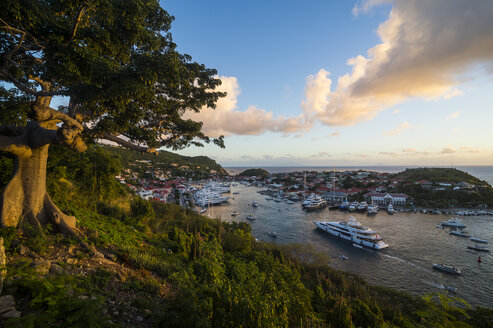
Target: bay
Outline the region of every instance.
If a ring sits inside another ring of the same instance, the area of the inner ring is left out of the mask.
[[[288,204],[266,200],[264,195],[257,193],[261,188],[239,185],[232,187],[232,191],[240,192],[233,195],[228,204],[209,208],[205,215],[228,221],[242,221],[251,224],[253,236],[261,241],[284,244],[291,243],[311,244],[315,249],[327,255],[330,259],[329,265],[337,269],[356,273],[372,284],[381,285],[406,291],[416,295],[440,291],[441,285],[450,285],[458,288],[457,295],[471,304],[493,307],[493,256],[489,253],[482,253],[467,249],[467,245],[475,245],[467,238],[450,235],[450,229],[437,229],[436,224],[450,217],[443,215],[429,215],[418,213],[397,213],[389,216],[384,210],[372,217],[359,213],[351,214],[363,224],[375,230],[391,247],[380,251],[374,251],[356,248],[349,242],[315,229],[314,220],[337,221],[347,221],[350,214],[346,212],[323,210],[312,212],[302,211],[300,203]],[[493,217],[489,216],[471,217],[462,218],[467,226],[464,230],[473,236],[493,241]],[[432,269],[433,263],[442,263],[456,266],[463,270],[463,275],[455,276]],[[490,171],[484,171],[484,179],[488,182]],[[277,232],[278,237],[272,237],[267,234],[271,231]],[[231,212],[236,211],[240,212],[240,216],[232,217]],[[253,215],[256,220],[247,220],[246,215]],[[251,202],[257,202],[259,206],[253,207]],[[477,262],[478,256],[482,257],[482,263]],[[347,260],[342,260],[341,255],[348,256]]]

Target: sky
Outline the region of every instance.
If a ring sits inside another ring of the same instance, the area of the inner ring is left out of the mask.
[[[186,148],[178,153],[190,156],[207,155],[224,166],[307,166],[390,165],[429,166],[493,165],[493,13],[493,0],[415,0],[319,1],[265,0],[234,1],[226,0],[162,0],[161,6],[175,17],[171,31],[179,52],[191,55],[194,60],[216,70],[222,83],[219,89],[229,94],[218,101],[216,109],[204,108],[199,114],[186,114],[188,118],[203,122],[203,131],[211,137],[225,136],[225,150],[213,145]]]

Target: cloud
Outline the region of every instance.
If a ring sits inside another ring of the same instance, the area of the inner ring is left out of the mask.
[[[379,26],[377,32],[381,42],[368,50],[366,56],[360,55],[348,59],[347,63],[351,68],[351,72],[337,78],[334,84],[327,69],[320,69],[316,75],[309,75],[306,80],[305,99],[302,103],[303,109],[310,119],[317,118],[326,125],[340,125],[347,126],[371,119],[381,111],[409,99],[419,97],[427,100],[452,97],[462,94],[458,87],[472,77],[467,75],[467,71],[481,69],[487,74],[493,59],[493,22],[491,18],[493,11],[493,1],[437,0],[430,1],[414,0],[394,0],[388,19]],[[388,1],[368,0],[360,3],[352,10],[355,15],[367,12],[373,7]]]
[[[395,135],[401,134],[410,128],[411,126],[408,122],[404,122],[394,129],[390,131],[384,132],[384,134],[392,136]]]
[[[342,133],[339,132],[335,132],[331,133],[325,136],[325,138],[328,138],[338,136]]]
[[[468,153],[481,153],[482,151],[478,149],[474,149],[466,146],[462,146],[461,148],[460,146],[460,151]]]
[[[330,153],[326,152],[319,152],[319,153],[311,155],[310,157],[313,158],[327,157],[331,157],[332,155]]]
[[[457,118],[461,113],[461,111],[456,111],[458,112],[453,113],[446,118],[448,120]]]
[[[392,113],[394,114],[398,114],[401,110],[402,109],[394,109]]]
[[[248,106],[246,110],[242,111],[237,109],[237,100],[241,91],[236,77],[221,76],[222,84],[215,90],[225,92],[227,96],[219,99],[216,104],[216,109],[204,108],[198,113],[192,112],[185,112],[184,118],[193,120],[203,122],[203,132],[207,135],[214,137],[222,135],[228,136],[233,134],[240,135],[259,135],[267,131],[290,133],[295,133],[307,130],[311,127],[311,123],[307,122],[302,114],[296,117],[286,117],[282,116],[274,117],[273,113],[260,108],[254,105]]]
[[[449,144],[447,147],[443,148],[440,152],[440,154],[452,154],[457,152],[455,148],[452,148]]]
[[[365,1],[360,1],[354,6],[352,10],[352,14],[356,17],[359,16],[360,13],[365,14],[369,12],[372,8],[378,5],[380,5],[384,3],[389,3],[392,1],[390,0],[367,0]]]

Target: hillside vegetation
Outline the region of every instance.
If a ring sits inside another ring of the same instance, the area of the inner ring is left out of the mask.
[[[395,174],[392,178],[399,179],[403,179],[410,182],[413,182],[421,180],[425,180],[437,183],[439,182],[450,183],[454,183],[465,182],[476,185],[488,185],[488,183],[477,178],[467,173],[454,168],[415,168],[411,169],[406,169],[405,171]]]
[[[100,255],[91,255],[76,241],[48,229],[44,235],[20,235],[13,230],[2,228],[0,234],[4,237],[8,258],[6,279],[2,294],[14,296],[22,317],[5,322],[6,327],[457,327],[493,327],[493,310],[483,308],[470,308],[457,299],[439,293],[421,298],[386,288],[371,286],[357,276],[331,269],[325,256],[308,247],[299,245],[272,245],[254,241],[248,223],[227,223],[204,217],[175,205],[144,201],[128,193],[120,184],[111,182],[115,172],[122,164],[108,150],[98,146],[91,146],[87,153],[70,155],[52,148],[49,163],[49,188],[54,199],[66,213],[76,216],[85,242],[96,247]]]
[[[157,154],[141,153],[120,147],[102,146],[111,153],[120,156],[120,160],[123,167],[128,168],[136,169],[144,172],[147,166],[139,165],[134,165],[138,161],[150,161],[153,163],[149,167],[166,171],[170,171],[173,175],[179,175],[192,176],[197,178],[210,176],[211,171],[220,175],[227,175],[228,173],[214,160],[206,156],[184,156],[164,150],[160,150]]]
[[[238,174],[238,176],[245,177],[250,177],[254,176],[262,178],[268,176],[269,174],[266,170],[258,168],[254,168],[256,169],[248,169]]]

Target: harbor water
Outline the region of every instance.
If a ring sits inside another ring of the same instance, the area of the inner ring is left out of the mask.
[[[474,305],[493,307],[493,257],[491,253],[474,251],[466,247],[475,245],[469,238],[451,235],[448,228],[440,229],[435,226],[442,221],[448,220],[451,216],[416,213],[396,213],[390,216],[384,209],[374,216],[368,216],[363,213],[350,213],[325,209],[309,212],[302,210],[300,202],[290,204],[265,200],[266,196],[258,193],[259,187],[248,187],[240,184],[232,187],[232,199],[226,204],[209,208],[204,215],[228,221],[242,221],[251,224],[253,236],[261,241],[276,243],[293,243],[312,244],[318,251],[327,255],[330,259],[329,265],[337,269],[356,273],[372,284],[390,287],[409,292],[415,295],[440,291],[443,285],[457,287],[457,296]],[[335,237],[315,228],[313,220],[330,221],[347,221],[351,214],[364,225],[374,229],[391,246],[383,250],[377,251],[355,248],[351,242]],[[488,240],[487,249],[493,244],[493,216],[469,216],[462,218],[466,226],[464,230],[472,236]],[[433,263],[441,263],[458,267],[463,271],[462,275],[453,275],[432,269]],[[277,232],[277,237],[268,236],[270,231]],[[253,215],[256,220],[247,220],[246,215]],[[236,210],[241,214],[234,217],[230,214]],[[252,202],[259,203],[258,207],[253,207]],[[477,260],[479,255],[482,259],[481,264]],[[341,255],[347,256],[347,260],[342,259]]]

